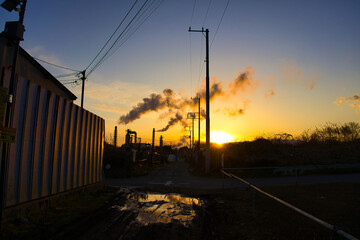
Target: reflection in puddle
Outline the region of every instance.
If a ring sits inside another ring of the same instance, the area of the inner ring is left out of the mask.
[[[183,224],[184,226],[188,226],[195,217],[196,213],[194,207],[198,207],[203,205],[203,202],[199,199],[195,198],[187,197],[177,194],[170,194],[148,193],[131,193],[127,195],[127,200],[124,206],[119,210],[130,210],[138,212],[137,219],[136,219],[140,224],[145,225],[157,223],[168,223],[175,222]]]

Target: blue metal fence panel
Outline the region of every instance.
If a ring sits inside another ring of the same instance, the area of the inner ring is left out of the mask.
[[[37,126],[36,130],[36,134],[34,152],[34,161],[33,174],[32,195],[31,199],[35,199],[41,197],[42,181],[43,173],[44,151],[45,139],[46,127],[47,105],[49,91],[43,88],[39,88],[39,92],[38,113],[36,123]]]
[[[72,135],[71,138],[71,156],[69,160],[70,160],[69,177],[68,189],[72,189],[75,185],[75,172],[77,152],[77,138],[78,136],[77,131],[79,124],[79,120],[78,122],[79,116],[79,109],[78,107],[74,105],[73,108],[72,131],[71,129],[71,133]]]
[[[67,177],[68,171],[67,172],[69,161],[69,153],[70,145],[69,147],[70,139],[70,129],[72,108],[71,107],[71,103],[67,101],[65,101],[65,108],[64,113],[65,111],[64,118],[64,125],[63,134],[64,136],[62,140],[62,153],[63,151],[61,162],[60,186],[59,192],[66,190],[67,181]]]
[[[44,189],[43,187],[44,192],[43,196],[46,196],[51,195],[52,186],[53,180],[52,178],[53,174],[53,167],[55,146],[56,130],[57,107],[58,105],[58,97],[54,94],[53,93],[50,97],[48,116],[48,118],[47,133],[45,145],[46,147],[45,152],[44,173]]]
[[[26,109],[25,114],[24,131],[22,145],[22,151],[20,177],[19,201],[22,202],[27,201],[31,199],[32,179],[33,162],[34,144],[36,129],[36,117],[38,109],[37,107],[38,97],[38,86],[33,84],[32,85],[29,81],[29,85],[27,97],[25,101],[27,106]]]
[[[40,85],[32,83],[30,80],[19,77],[15,83],[15,92],[11,127],[16,128],[16,139],[15,143],[10,144],[7,159],[5,182],[6,186],[5,197],[5,207],[11,206],[31,200],[69,190],[85,185],[102,181],[102,163],[105,128],[105,120],[79,107],[71,102],[59,96]],[[5,70],[3,86],[9,87],[8,74]]]
[[[13,119],[12,123],[12,127],[17,128],[16,136],[16,140],[15,144],[11,144],[8,157],[12,161],[8,161],[7,169],[6,184],[7,188],[6,195],[6,201],[10,204],[14,204],[18,202],[18,195],[20,172],[21,167],[22,145],[23,132],[25,120],[26,99],[28,84],[28,80],[20,79],[17,85],[17,89],[15,95],[17,100],[14,105]]]
[[[63,129],[64,125],[64,99],[60,97],[58,97],[58,102],[56,123],[55,132],[56,130],[55,136],[54,155],[53,160],[54,158],[52,169],[52,186],[51,190],[52,194],[58,193],[59,191],[59,186],[61,166],[62,148]]]
[[[85,185],[89,183],[88,180],[89,180],[89,176],[90,158],[90,149],[91,131],[91,122],[92,118],[90,112],[87,116],[86,121],[87,119],[86,130],[86,135],[85,140],[86,138],[85,152],[86,152],[84,160],[85,165],[84,168],[84,180],[83,184]]]
[[[74,121],[76,121],[76,114],[74,111],[75,107],[73,104],[69,104],[68,110],[69,112],[69,126],[68,130],[69,134],[68,139],[68,154],[66,158],[67,164],[66,171],[64,171],[65,176],[64,177],[65,179],[64,190],[68,190],[70,189],[71,179],[71,173],[72,161],[73,139],[72,132],[73,134],[74,125]]]

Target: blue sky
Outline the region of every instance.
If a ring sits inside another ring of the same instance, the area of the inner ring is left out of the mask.
[[[213,130],[221,130],[231,133],[238,140],[250,139],[258,135],[281,131],[297,134],[304,130],[329,122],[359,121],[359,102],[347,98],[360,95],[360,1],[239,1],[231,0],[210,51],[210,74],[226,89],[231,81],[248,66],[254,70],[253,79],[257,85],[231,96],[220,96],[211,104],[212,116],[211,126]],[[152,93],[161,93],[163,89],[170,88],[183,97],[190,97],[202,83],[205,71],[200,71],[205,53],[205,43],[202,34],[186,32],[190,25],[194,29],[209,28],[212,41],[227,1],[212,0],[206,20],[206,14],[210,0],[196,0],[193,12],[194,0],[181,1],[167,0],[159,8],[129,40],[106,61],[90,75],[86,84],[85,107],[106,119],[107,135],[111,133],[119,117],[130,111],[134,106]],[[135,1],[83,1],[50,1],[28,0],[24,24],[26,28],[25,39],[20,45],[34,56],[75,69],[83,70],[97,53]],[[146,114],[125,126],[121,125],[119,133],[123,133],[127,127],[135,130],[146,139],[150,139],[152,128],[162,128],[167,122],[171,114],[159,111]],[[175,142],[184,134],[182,126],[178,125],[163,133],[165,140]],[[4,27],[5,21],[17,20],[17,13],[8,13],[3,8],[0,12],[0,21]],[[223,109],[234,107],[245,107],[245,113],[237,116],[228,116]],[[66,86],[80,98],[81,87]],[[62,70],[43,65],[55,75],[62,74]],[[271,89],[274,95],[265,96]],[[337,101],[340,97],[344,98],[341,104]]]

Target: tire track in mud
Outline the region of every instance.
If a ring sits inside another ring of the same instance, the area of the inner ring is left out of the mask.
[[[52,239],[77,239],[81,240],[104,239],[180,239],[210,239],[204,236],[204,226],[205,202],[198,198],[193,198],[178,194],[163,194],[150,192],[139,192],[129,189],[121,189],[113,202],[106,207],[71,225]]]

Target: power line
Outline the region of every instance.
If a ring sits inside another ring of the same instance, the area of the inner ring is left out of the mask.
[[[35,57],[32,57],[35,59],[39,61],[53,66],[64,69],[76,72],[82,72],[79,70],[77,70],[62,66],[52,63],[49,62]]]
[[[223,19],[224,16],[228,7],[230,0],[228,0],[223,12],[220,20],[216,30],[213,38],[211,42],[210,47],[211,48],[216,36]],[[204,68],[204,61],[202,61],[200,60],[199,72],[199,76],[198,81],[200,81],[201,75]],[[206,16],[207,16],[210,6],[212,0],[210,0],[207,11]],[[200,57],[202,54],[202,48],[201,46],[201,50]],[[203,25],[204,25],[206,17],[205,17]],[[202,59],[201,56],[200,59]],[[202,44],[202,41],[201,42]]]
[[[192,24],[193,18],[195,10],[196,4],[196,0],[194,0],[193,9],[192,8],[192,13],[190,21],[190,27]]]
[[[60,78],[74,76],[78,75],[80,72],[76,72],[74,73],[64,74],[56,76],[54,77],[56,78]]]
[[[106,56],[101,63],[105,61],[114,53],[131,37],[155,11],[159,8],[162,3],[166,1],[167,0],[160,0],[157,5],[156,4],[149,12],[148,10],[153,4],[154,6],[155,1],[151,3],[150,4],[146,9],[140,16],[138,19],[135,20],[134,24],[127,29],[124,34],[124,36],[121,43],[119,39],[119,43],[120,42],[115,49]],[[147,16],[143,17],[145,14],[149,14]],[[142,17],[144,18],[140,19]],[[137,22],[141,21],[140,22],[140,23]],[[137,25],[137,26],[134,25],[138,24]]]
[[[81,80],[79,79],[68,79],[70,80],[62,81],[63,84],[67,84],[75,82],[79,82]]]
[[[163,0],[159,1],[159,2],[157,6],[155,6],[151,11],[150,9],[150,14],[143,18],[143,19],[138,25],[133,32],[131,32],[128,36],[123,42],[122,44],[121,42],[121,45],[125,43],[141,26],[145,23],[147,19],[151,17],[152,15],[166,0]],[[120,46],[115,50],[116,51]]]
[[[70,84],[74,84],[73,87],[78,86],[80,84],[79,81],[80,80],[75,80],[71,82],[62,83],[65,85]]]
[[[202,26],[204,26],[206,20],[208,15],[209,11],[212,1],[213,0],[209,0],[209,2],[206,13],[205,17],[203,21]]]
[[[132,23],[131,25],[131,21],[121,34],[115,41],[110,48],[103,56],[94,67],[95,68],[91,69],[88,75],[95,69],[105,61],[123,45],[146,21],[160,6],[164,2],[167,0],[160,0],[160,1],[156,3],[156,1],[151,2],[139,16],[139,13],[137,19],[136,16],[133,19]],[[113,47],[116,46],[115,50]],[[140,9],[138,13],[142,10]]]
[[[106,52],[100,59],[95,66],[91,69],[90,70],[86,76],[87,77],[102,63],[106,56],[107,55],[108,55],[111,50],[123,35],[126,30],[127,29],[128,29],[131,24],[139,14],[147,3],[149,1],[147,0],[146,0],[144,4],[141,7],[136,14],[131,20],[125,28],[116,39],[114,42]]]
[[[224,10],[222,14],[221,18],[216,30],[213,38],[211,42],[210,47],[210,49],[214,41],[220,26],[222,22],[224,16],[229,4],[230,0],[228,0]]]
[[[191,32],[189,32],[189,36],[190,48],[190,55],[189,53],[190,60],[189,58],[190,66],[190,73],[191,89],[191,97],[192,95],[192,47],[191,36]]]
[[[95,57],[86,68],[86,71],[90,66],[100,54],[113,37],[120,27],[126,19],[132,10],[135,6],[137,4],[138,0],[136,0],[132,6],[123,19],[112,34],[105,44],[103,46],[96,56]]]

